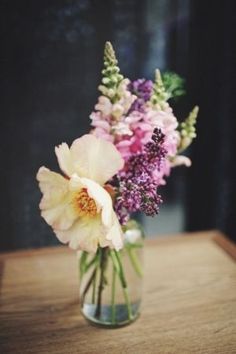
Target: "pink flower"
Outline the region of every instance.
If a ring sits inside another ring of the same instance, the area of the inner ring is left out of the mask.
[[[101,97],[99,99],[100,104],[95,106],[102,111],[91,114],[92,124],[94,128],[93,134],[98,137],[105,139],[114,143],[124,160],[126,161],[134,154],[142,152],[145,145],[150,140],[155,128],[159,128],[165,136],[165,141],[163,145],[167,153],[167,157],[159,170],[155,172],[154,179],[157,180],[159,184],[164,184],[165,182],[164,178],[170,174],[170,170],[174,165],[173,159],[176,155],[180,137],[179,133],[177,130],[178,122],[172,110],[168,104],[162,109],[159,107],[152,107],[147,103],[142,112],[134,110],[126,115],[127,107],[125,107],[124,111],[115,116],[118,120],[114,119],[114,114],[112,113],[116,105],[111,106],[109,100]],[[174,164],[179,164],[180,160],[176,159]],[[124,101],[121,99],[119,104],[124,105]],[[109,114],[111,115],[104,117],[104,114]],[[172,162],[169,161],[170,158]]]
[[[90,116],[90,118],[92,121],[92,125],[94,128],[92,132],[96,137],[101,138],[108,141],[112,142],[114,141],[114,137],[111,133],[111,126],[108,120],[104,119],[101,114],[101,112],[92,112]]]

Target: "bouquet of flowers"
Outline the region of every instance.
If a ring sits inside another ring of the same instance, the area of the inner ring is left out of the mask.
[[[168,102],[169,99],[183,94],[182,81],[176,74],[166,74],[162,77],[158,69],[155,73],[155,80],[138,79],[132,82],[121,74],[111,42],[106,42],[104,54],[104,67],[102,71],[102,83],[98,88],[101,93],[91,115],[91,132],[75,140],[70,147],[65,142],[54,149],[63,175],[51,171],[45,167],[41,167],[36,175],[43,196],[40,203],[41,215],[52,228],[58,239],[80,253],[81,303],[83,314],[92,321],[109,325],[125,324],[135,318],[139,305],[139,300],[132,301],[132,292],[127,269],[131,266],[138,279],[143,275],[139,257],[139,253],[142,246],[142,233],[140,228],[131,218],[133,213],[139,211],[151,216],[157,215],[162,199],[158,192],[159,186],[164,185],[173,167],[183,164],[190,167],[191,161],[181,154],[191,143],[196,134],[195,129],[198,107],[194,108],[185,121],[179,124]],[[117,281],[122,292],[123,300],[119,297]],[[102,300],[106,291],[108,300]],[[125,259],[126,255],[130,262],[128,266]]]

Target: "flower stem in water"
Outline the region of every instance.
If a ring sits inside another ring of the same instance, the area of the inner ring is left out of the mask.
[[[140,265],[134,248],[126,246],[128,247],[126,247],[132,266],[133,264],[134,269],[136,272],[138,276],[142,278],[143,276],[143,271]]]
[[[92,294],[92,304],[95,304],[96,291],[96,287],[97,273],[97,262],[96,264],[95,273],[92,284],[93,285]]]
[[[116,284],[116,270],[113,264],[112,277],[112,290],[111,307],[111,320],[112,324],[115,324],[116,320],[116,311],[115,300]]]
[[[85,297],[89,289],[96,274],[97,269],[95,266],[95,269],[94,269],[92,274],[88,282],[85,287],[83,292],[81,296],[81,303],[83,307]]]
[[[97,305],[95,313],[95,317],[99,318],[101,314],[102,296],[102,292],[104,288],[105,279],[104,275],[107,261],[107,252],[106,248],[100,248],[99,250],[100,260],[99,265],[100,263],[100,278],[98,290]]]
[[[80,279],[81,281],[85,272],[86,265],[86,261],[87,259],[88,253],[84,251],[82,251],[79,261],[80,275]]]
[[[120,252],[113,250],[110,251],[110,252],[113,263],[114,266],[118,275],[123,289],[124,297],[126,302],[128,317],[129,320],[131,320],[133,316],[132,315],[132,311],[129,296],[127,284],[125,277],[121,259],[120,256]]]

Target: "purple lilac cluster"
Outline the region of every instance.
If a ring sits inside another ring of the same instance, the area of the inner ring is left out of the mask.
[[[160,170],[162,163],[166,156],[167,152],[163,146],[165,137],[159,128],[155,128],[152,136],[152,140],[145,145],[143,152],[130,157],[126,164],[124,171],[120,172],[117,177],[120,188],[119,189],[119,195],[116,200],[115,205],[115,210],[119,218],[120,224],[125,224],[128,220],[130,214],[137,211],[143,211],[146,215],[153,216],[159,212],[159,206],[162,201],[161,197],[157,192],[157,187],[160,185],[155,181],[154,174],[155,170]]]
[[[153,82],[150,80],[143,79],[139,79],[132,82],[128,85],[128,89],[132,92],[131,93],[137,96],[137,98],[133,103],[130,109],[130,112],[134,111],[144,112],[144,106],[146,102],[150,99],[153,89]]]

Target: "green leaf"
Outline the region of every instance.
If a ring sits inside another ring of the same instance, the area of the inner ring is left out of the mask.
[[[182,96],[186,93],[184,88],[185,80],[182,78],[177,74],[173,72],[168,72],[168,71],[163,73],[162,78],[163,84],[165,88],[165,90],[168,95],[168,99],[172,98],[176,99]]]

